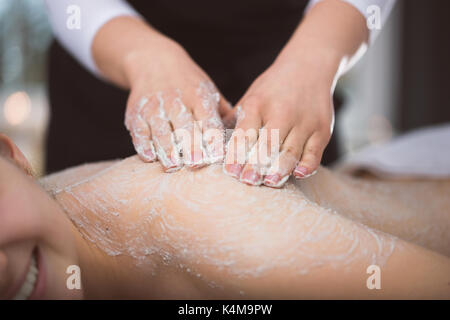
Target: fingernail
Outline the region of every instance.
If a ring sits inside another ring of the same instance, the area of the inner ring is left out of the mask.
[[[317,172],[317,170],[316,170],[311,173],[303,177],[303,179],[309,178],[310,177],[316,174]]]
[[[259,173],[252,169],[250,169],[242,172],[240,179],[241,182],[251,185],[258,185],[262,184],[262,177]]]
[[[203,160],[203,152],[199,151],[196,151],[191,153],[191,161],[192,162],[188,163],[189,167],[194,168],[199,168],[205,165],[204,161]]]
[[[145,143],[138,145],[135,147],[138,154],[141,158],[142,160],[147,162],[151,162],[156,160],[156,155],[153,146],[154,145],[150,143],[152,142],[147,142],[149,143]]]
[[[281,178],[280,174],[276,173],[277,174],[273,174],[267,175],[264,179],[264,184],[268,186],[275,186],[280,182]]]
[[[271,180],[273,179],[269,178],[269,181],[265,181],[265,185],[269,187],[276,188],[282,188],[286,182],[287,182],[290,177],[290,175],[288,174],[284,176],[278,175],[278,178],[275,180]]]
[[[224,167],[224,172],[233,177],[238,178],[240,177],[241,169],[242,171],[242,166],[238,164],[226,164]]]
[[[308,169],[304,167],[300,166],[298,166],[294,171],[293,175],[298,179],[304,178],[307,175]]]
[[[146,149],[144,152],[145,157],[150,161],[154,161],[156,158],[156,157],[152,149]]]
[[[171,155],[170,158],[166,158],[166,159],[160,157],[160,160],[164,167],[164,171],[167,173],[169,173],[177,171],[181,169],[182,167],[182,166],[178,158],[178,157]]]
[[[164,166],[164,171],[167,173],[169,173],[177,171],[182,168],[180,167],[182,166],[179,166],[175,164],[171,163],[167,163],[165,167]]]
[[[175,172],[181,169],[182,167],[183,166],[172,165],[171,166],[165,167],[164,168],[164,172],[169,173]]]

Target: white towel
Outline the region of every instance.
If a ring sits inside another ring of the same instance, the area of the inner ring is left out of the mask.
[[[338,169],[350,173],[362,169],[366,170],[378,176],[385,177],[418,177],[439,179],[450,178],[450,124],[436,126],[419,129],[398,137],[391,141],[383,145],[373,145],[365,148],[361,151],[344,159],[342,163],[338,165]]]

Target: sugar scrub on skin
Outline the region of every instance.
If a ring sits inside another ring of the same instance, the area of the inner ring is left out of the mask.
[[[448,215],[450,208],[450,200],[446,195],[450,183],[436,180],[410,182],[406,181],[369,180],[347,176],[321,168],[317,175],[307,180],[301,180],[295,182],[308,198],[316,202],[322,207],[332,208],[350,220],[362,223],[372,228],[389,233],[411,242],[448,256],[450,255],[450,235],[447,231],[450,226]]]
[[[218,111],[220,100],[220,95],[213,83],[210,81],[201,81],[196,91],[198,97],[200,97],[202,106],[207,116],[206,124],[201,123],[203,132],[204,155],[206,155],[206,162],[210,164],[222,162],[224,157],[224,144],[225,136],[224,127]]]
[[[158,106],[158,115],[154,116],[150,118],[150,126],[155,134],[152,134],[152,138],[156,146],[156,152],[158,159],[166,169],[166,172],[172,172],[176,171],[180,169],[182,165],[180,156],[179,151],[179,147],[176,142],[174,134],[169,123],[169,119],[167,116],[165,108],[165,101],[162,92],[157,92]],[[169,137],[170,141],[169,145],[171,146],[171,150],[165,150],[161,141],[160,142],[160,138],[166,138]]]
[[[220,95],[212,82],[208,81],[204,81],[199,83],[196,93],[200,97],[203,109],[208,115],[208,120],[207,127],[218,128],[223,128],[223,125],[220,116],[218,112],[218,108],[220,100]]]
[[[137,153],[147,161],[155,161],[155,150],[153,142],[147,135],[147,124],[143,116],[143,108],[149,101],[148,97],[144,97],[139,101],[137,110],[134,120],[130,120],[131,116],[127,114],[125,124],[128,130],[130,131],[134,141],[133,142]]]
[[[343,217],[331,210],[327,210],[311,202],[292,184],[288,184],[285,189],[252,188],[223,175],[219,165],[212,165],[196,171],[184,169],[172,174],[163,174],[158,164],[145,164],[134,157],[124,160],[86,181],[66,187],[54,193],[56,198],[85,237],[109,255],[125,255],[134,259],[137,265],[144,265],[150,268],[157,261],[180,268],[208,282],[210,270],[224,272],[242,279],[264,277],[282,269],[291,270],[298,275],[307,274],[317,268],[325,266],[341,270],[355,263],[383,265],[396,248],[396,238],[386,235]]]
[[[159,92],[148,97],[141,98],[138,105],[137,112],[127,116],[126,124],[135,141],[135,148],[139,155],[148,161],[155,160],[147,154],[149,149],[166,168],[166,172],[173,172],[179,170],[183,164],[194,167],[198,167],[205,163],[215,163],[223,161],[224,151],[223,145],[224,135],[224,128],[218,110],[220,99],[220,95],[212,82],[208,81],[201,81],[197,89],[196,94],[204,114],[203,120],[194,122],[193,114],[189,113],[183,101],[182,92],[178,89],[173,92]],[[194,163],[192,158],[191,139],[196,139],[193,135],[198,132],[201,137],[200,148],[204,156],[198,163]],[[183,141],[183,136],[186,132],[190,136],[189,141]],[[146,126],[150,127],[151,137],[143,135],[148,131]],[[218,134],[209,132],[214,129],[219,130]],[[153,112],[157,107],[157,113]],[[203,128],[203,135],[200,133]],[[181,126],[175,124],[182,124]]]

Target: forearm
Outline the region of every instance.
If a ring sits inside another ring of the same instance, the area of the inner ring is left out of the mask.
[[[105,24],[97,33],[93,41],[92,50],[94,59],[99,69],[109,80],[122,87],[129,88],[140,69],[144,69],[135,61],[145,54],[145,59],[155,62],[158,58],[158,53],[176,49],[181,51],[181,48],[173,41],[161,34],[141,19],[136,17],[118,17]]]
[[[190,143],[195,139],[202,138],[199,123],[203,123],[202,130],[212,129],[217,132],[223,128],[219,111],[226,115],[231,109],[206,73],[194,62],[186,51],[175,41],[163,35],[139,18],[127,17],[118,17],[105,24],[98,32],[93,43],[93,55],[96,63],[104,76],[117,85],[130,90],[125,113],[125,124],[130,133],[132,141],[139,156],[145,162],[159,161],[166,171],[176,171],[185,165],[193,168],[219,161],[223,158],[223,139],[213,139],[205,140],[206,149],[202,150],[203,143]],[[182,139],[181,133],[187,138]],[[218,133],[223,135],[223,130]]]
[[[58,40],[66,49],[70,53],[86,68],[97,76],[101,76],[92,56],[92,41],[97,32],[104,24],[110,20],[120,16],[129,16],[136,17],[140,15],[125,1],[121,0],[44,0],[47,6],[49,19],[55,36]]]
[[[305,66],[309,66],[312,72],[302,75],[315,80],[323,81],[331,86],[339,71],[343,71],[348,66],[351,59],[358,51],[363,46],[368,42],[369,31],[366,25],[366,21],[362,14],[353,6],[341,0],[324,0],[314,5],[308,12],[291,39],[282,51],[277,59],[278,63],[287,63],[294,67],[298,66],[304,70]]]
[[[325,148],[330,140],[334,125],[334,109],[331,97],[339,76],[349,68],[360,52],[362,52],[368,39],[368,32],[364,17],[356,8],[346,2],[338,0],[324,0],[312,6],[290,40],[270,67],[256,79],[237,105],[241,106],[243,115],[237,123],[235,132],[230,140],[233,145],[238,139],[237,134],[243,130],[264,128],[277,133],[283,143],[280,148],[280,154],[272,164],[267,174],[261,168],[263,163],[236,163],[237,156],[233,148],[228,149],[225,168],[226,173],[241,180],[245,183],[255,185],[264,184],[271,187],[280,187],[292,173],[298,179],[308,178],[318,169]],[[254,148],[258,148],[259,141]]]

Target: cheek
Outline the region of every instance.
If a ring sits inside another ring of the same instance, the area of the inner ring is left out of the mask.
[[[22,195],[12,197],[5,197],[0,200],[0,243],[4,242],[21,241],[29,239],[38,238],[43,226],[42,221],[43,221],[43,217],[36,208],[30,203],[30,199],[28,199]]]

